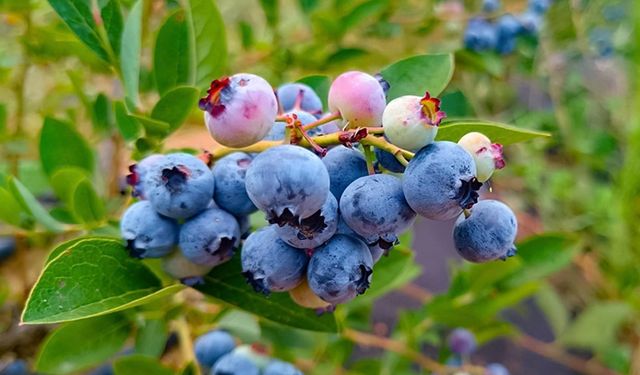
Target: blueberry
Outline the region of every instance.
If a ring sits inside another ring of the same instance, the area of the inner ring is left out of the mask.
[[[308,112],[314,115],[318,115],[322,113],[323,107],[321,99],[311,87],[301,83],[288,83],[282,85],[277,89],[276,93],[282,112],[288,112],[294,110],[300,110]]]
[[[423,97],[412,95],[401,96],[388,103],[383,114],[382,120],[385,136],[390,142],[402,148],[414,151],[420,149],[433,141],[437,133],[438,127],[442,120],[446,116],[444,112],[440,110],[440,100],[431,96],[427,91]]]
[[[506,367],[501,364],[497,363],[492,363],[488,365],[487,365],[485,369],[486,371],[486,375],[510,375],[510,373]]]
[[[275,230],[280,238],[282,240],[291,246],[301,249],[311,249],[321,245],[330,239],[334,234],[336,230],[339,218],[338,211],[338,203],[336,199],[332,194],[328,194],[327,199],[321,210],[309,217],[301,220],[300,225],[296,227],[286,224],[282,227],[276,226]]]
[[[516,37],[522,32],[522,26],[517,18],[510,14],[504,14],[496,21],[497,37],[496,51],[501,54],[509,54],[515,50],[516,42]]]
[[[337,234],[329,242],[315,250],[310,260],[307,275],[309,285],[313,293],[325,301],[334,304],[347,302],[366,291],[370,284],[372,273],[373,262],[370,251],[363,242],[351,236]]]
[[[448,342],[450,350],[454,353],[460,355],[469,355],[474,352],[477,346],[475,336],[472,332],[462,328],[457,328],[450,333],[448,337]]]
[[[476,167],[476,177],[479,182],[485,182],[490,178],[495,170],[504,168],[505,164],[502,153],[502,145],[498,144],[492,144],[489,138],[482,134],[477,132],[470,132],[463,136],[457,143],[466,150],[473,157]]]
[[[167,155],[150,167],[145,174],[143,182],[145,194],[156,211],[163,215],[177,219],[185,219],[197,214],[207,208],[212,199],[214,191],[214,181],[212,172],[204,162],[196,157],[185,153],[176,153]]]
[[[139,162],[130,166],[129,168],[130,174],[126,178],[126,183],[132,187],[132,196],[137,197],[141,199],[145,199],[143,184],[144,177],[149,168],[155,164],[163,160],[164,156],[159,154],[153,154],[143,159]]]
[[[215,364],[210,373],[212,375],[260,375],[260,370],[250,359],[245,356],[237,354],[232,352],[224,355]]]
[[[357,179],[364,176],[368,175],[366,160],[363,154],[358,150],[340,145],[330,149],[322,160],[328,171],[330,179],[330,191],[337,200],[339,200],[347,186]]]
[[[310,151],[298,146],[288,145],[283,145],[268,149],[257,156],[248,169],[245,181],[247,193],[255,205],[265,213],[270,223],[276,223],[281,226],[287,224],[298,225],[301,218],[309,217],[321,209],[329,193],[329,175],[326,168],[320,159]]]
[[[280,140],[284,140],[286,126],[287,126],[286,122],[279,121],[274,123],[270,131],[264,139],[273,141]],[[289,112],[282,115],[291,118],[295,117],[303,126],[314,122],[318,119],[308,112],[299,110],[295,111]],[[321,125],[320,127],[316,127],[307,131],[308,136],[316,136],[324,134]]]
[[[235,216],[236,220],[238,223],[241,235],[241,239],[245,239],[250,233],[251,227],[250,217],[248,216]]]
[[[533,12],[541,15],[543,14],[548,10],[551,5],[551,0],[529,0],[528,5],[528,9]]]
[[[496,27],[483,18],[474,18],[469,21],[464,34],[464,44],[467,49],[477,52],[487,51],[495,48],[497,41]]]
[[[277,360],[272,360],[266,367],[261,375],[303,375],[303,373],[293,365],[290,363]]]
[[[393,154],[389,152],[385,151],[381,149],[375,148],[375,154],[378,164],[388,171],[396,173],[403,173],[405,170],[405,166],[401,164]]]
[[[339,218],[336,234],[341,234],[351,236],[365,243],[366,245],[366,240],[351,229],[346,223],[342,217]],[[382,255],[386,255],[390,249],[384,249],[377,243],[373,243],[375,244],[367,245],[370,251],[374,265],[381,259]]]
[[[245,179],[247,170],[251,164],[252,159],[248,154],[240,152],[234,152],[216,161],[212,169],[212,172],[215,183],[214,200],[219,207],[234,215],[238,216],[247,215],[258,210],[248,197],[245,187]]]
[[[298,305],[306,308],[315,309],[319,312],[323,312],[331,308],[331,304],[323,300],[314,293],[310,288],[306,276],[300,285],[289,291],[289,294],[292,300]]]
[[[391,175],[378,174],[359,178],[347,187],[342,196],[340,203],[340,212],[347,225],[366,240],[367,245],[377,243],[387,250],[397,242],[397,235],[410,227],[414,220],[416,215],[406,202],[403,192],[401,180]]]
[[[425,217],[436,220],[449,220],[460,214],[463,208],[469,208],[477,201],[478,195],[477,190],[482,186],[475,177],[476,171],[475,162],[469,153],[456,143],[445,141],[437,141],[420,150],[409,163],[403,177],[403,191],[409,206],[416,212]]]
[[[27,363],[23,359],[18,359],[11,362],[5,367],[0,370],[0,375],[26,375],[30,374]]]
[[[232,215],[223,210],[216,208],[209,208],[198,215],[186,221],[180,230],[179,241],[179,246],[186,258],[197,264],[211,266],[215,266],[227,261],[233,256],[234,250],[239,244],[241,235],[238,223]]]
[[[483,0],[482,5],[482,9],[484,12],[491,13],[497,11],[500,7],[500,1],[498,0]]]
[[[391,87],[390,83],[385,79],[381,73],[376,73],[374,76],[378,81],[383,90],[384,93],[387,94]]]
[[[543,17],[538,13],[533,12],[528,10],[523,13],[519,15],[518,19],[522,27],[522,33],[527,35],[536,36],[539,32],[542,27]]]
[[[162,258],[162,267],[165,272],[172,277],[179,280],[184,284],[188,286],[193,286],[197,284],[203,284],[204,282],[203,276],[207,274],[213,267],[211,266],[196,264],[187,259],[180,250],[176,250],[168,256]]]
[[[138,258],[155,258],[162,257],[170,253],[177,242],[178,232],[178,227],[175,221],[158,214],[153,208],[149,201],[140,201],[130,206],[125,212],[120,223],[120,228],[122,237],[126,242],[126,246],[131,256]]]
[[[328,95],[328,101],[330,112],[339,112],[342,116],[343,120],[348,123],[350,128],[365,127],[374,127],[382,125],[382,114],[386,105],[385,94],[383,88],[375,77],[365,73],[357,71],[351,71],[343,73],[332,82]]]
[[[277,100],[271,86],[262,78],[252,74],[240,73],[229,77],[224,77],[212,82],[207,96],[199,101],[200,109],[204,111],[205,124],[211,135],[218,143],[230,147],[243,147],[248,146],[264,138],[269,131],[276,118],[278,107]]]
[[[16,249],[16,238],[12,236],[0,236],[0,262],[10,257],[15,253]]]
[[[611,56],[614,52],[613,41],[613,37],[611,31],[600,27],[592,29],[589,34],[589,40],[591,44],[595,49],[599,56],[604,57]]]
[[[291,290],[302,282],[308,262],[308,258],[304,251],[291,247],[279,238],[274,226],[268,226],[253,233],[246,239],[241,252],[241,261],[243,274],[256,291],[266,294],[272,291],[278,292]]]
[[[236,346],[235,338],[225,331],[218,330],[214,330],[198,337],[194,343],[194,350],[196,359],[203,367],[210,368],[223,356],[233,351]]]
[[[466,260],[478,263],[501,259],[515,255],[516,250],[514,243],[517,232],[517,221],[513,212],[508,206],[501,202],[493,200],[481,200],[471,210],[468,218],[463,213],[456,222],[453,233],[454,243],[459,254]]]

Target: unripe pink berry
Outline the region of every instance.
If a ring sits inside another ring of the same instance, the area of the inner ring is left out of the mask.
[[[348,122],[350,128],[365,127],[376,127],[381,125],[382,121],[382,116],[386,103],[384,91],[377,79],[370,75],[359,71],[350,71],[340,75],[333,81],[328,94],[328,101],[330,112],[339,112],[342,116],[344,121]]]
[[[470,132],[463,136],[458,142],[458,144],[471,154],[475,161],[476,165],[476,177],[480,182],[484,182],[488,180],[496,169],[502,169],[506,165],[502,155],[502,145],[498,144],[492,144],[489,138],[483,134],[476,132]]]
[[[446,116],[444,112],[440,111],[440,100],[436,98],[432,98],[428,92],[422,97],[410,95],[400,97],[393,100],[387,105],[384,111],[382,121],[384,129],[385,135],[391,143],[408,150],[417,151],[433,141],[437,133],[438,127],[441,121]]]
[[[199,103],[200,109],[204,111],[205,123],[211,135],[218,143],[230,147],[244,147],[256,143],[266,136],[275,120],[278,109],[277,100],[272,88],[266,80],[254,74],[240,73],[229,77],[225,77],[213,81],[206,97],[201,99]]]

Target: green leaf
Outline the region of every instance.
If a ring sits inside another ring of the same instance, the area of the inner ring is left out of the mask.
[[[49,254],[45,262],[45,266],[60,255],[63,252],[80,241],[93,238],[95,239],[97,237],[86,236],[82,236],[62,243],[55,247]]]
[[[84,0],[48,0],[52,7],[69,27],[84,44],[97,53],[100,58],[107,62],[111,62],[108,53],[103,47],[103,43],[94,20],[90,6],[91,2]]]
[[[92,119],[95,129],[102,132],[106,132],[111,128],[112,120],[111,104],[108,97],[104,94],[100,93],[93,104],[93,108]]]
[[[90,181],[85,179],[76,185],[71,202],[71,205],[74,216],[82,222],[88,224],[93,224],[100,223],[105,218],[105,210],[104,203],[100,197],[97,194]]]
[[[123,25],[123,20],[121,10],[117,0],[102,0],[98,3],[101,4],[101,16],[111,48],[114,53],[118,54],[120,49]]]
[[[608,348],[616,343],[616,335],[622,324],[632,317],[633,313],[633,309],[626,303],[617,301],[610,301],[608,302],[595,303],[588,306],[559,338],[562,343],[569,346],[591,349],[599,351]]]
[[[412,95],[423,96],[427,90],[433,96],[439,96],[442,91],[446,88],[453,75],[454,67],[454,62],[452,54],[431,54],[427,55],[420,55],[401,60],[383,69],[381,73],[384,79],[391,85],[387,95],[389,101],[403,95]]]
[[[276,28],[279,20],[279,7],[278,0],[260,0],[261,6],[265,14],[267,23],[271,29]]]
[[[176,292],[182,289],[182,285],[173,285],[163,289],[160,280],[139,260],[130,258],[120,240],[106,238],[94,237],[67,243],[67,248],[45,266],[36,284],[32,289],[22,316],[22,322],[27,324],[63,322],[103,315],[140,305]]]
[[[113,314],[65,324],[53,331],[42,345],[38,354],[35,367],[37,371],[49,374],[62,374],[80,371],[104,362],[114,355],[121,349],[129,335],[130,329],[129,321],[123,316],[119,314]]]
[[[154,107],[151,113],[151,117],[154,119],[166,122],[170,125],[170,131],[174,131],[181,126],[184,121],[185,121],[197,102],[199,94],[199,90],[193,87],[184,86],[173,89],[167,92],[157,103]]]
[[[56,170],[50,178],[50,184],[58,198],[67,205],[71,207],[74,193],[78,184],[84,180],[88,180],[89,176],[85,170],[75,167],[64,167]]]
[[[130,116],[129,115],[125,106],[122,101],[114,102],[114,111],[115,115],[116,123],[121,134],[123,138],[127,141],[133,141],[139,137],[142,131],[142,127],[138,121]]]
[[[563,234],[555,234],[550,233],[542,235],[530,237],[517,245],[518,255],[517,259],[523,264],[520,271],[516,273],[509,279],[509,283],[513,285],[533,280],[540,280],[562,269],[570,264],[578,249],[575,245],[575,239]]]
[[[174,373],[172,370],[165,367],[156,359],[152,357],[141,355],[131,355],[115,360],[113,366],[115,375],[138,375],[143,374],[166,375],[173,375]]]
[[[167,123],[163,121],[156,120],[145,116],[139,115],[129,115],[129,117],[137,121],[145,130],[145,135],[152,137],[164,137],[169,134],[171,126]]]
[[[8,116],[7,109],[6,105],[4,103],[0,103],[0,141],[7,133],[7,120]]]
[[[190,49],[189,28],[184,10],[179,10],[168,17],[160,29],[158,33],[154,49],[154,73],[157,89],[162,96],[169,90],[179,85],[190,84],[194,84],[195,62],[190,60],[191,56]]]
[[[188,0],[188,16],[192,38],[193,54],[196,69],[195,82],[196,86],[200,88],[207,88],[210,82],[214,79],[218,78],[223,72],[226,64],[227,52],[227,45],[225,32],[225,28],[222,17],[214,1],[212,0]]]
[[[305,84],[309,86],[317,93],[321,100],[323,104],[323,109],[328,107],[327,101],[329,89],[331,84],[331,80],[328,76],[322,75],[312,75],[310,76],[304,77],[298,80],[297,82]]]
[[[334,317],[329,313],[318,317],[312,309],[305,309],[295,304],[286,293],[273,293],[268,296],[255,292],[248,284],[242,274],[238,255],[230,261],[213,269],[209,274],[204,277],[205,283],[195,288],[206,294],[264,318],[293,327],[314,331],[337,332],[337,327]]]
[[[49,213],[39,202],[27,188],[18,180],[12,177],[9,177],[8,184],[9,189],[16,201],[19,203],[23,210],[33,216],[36,221],[52,232],[61,232],[65,230],[64,225],[53,218]]]
[[[239,338],[243,343],[252,343],[260,340],[261,334],[260,326],[255,316],[246,312],[239,310],[231,310],[226,313],[223,316],[217,323],[217,328],[223,329],[231,333],[235,337]]]
[[[94,167],[94,157],[91,149],[83,137],[68,123],[47,117],[44,121],[40,136],[39,151],[40,149],[40,159],[45,173],[50,177],[59,168],[73,166],[86,170],[90,175],[93,171]]]
[[[122,35],[121,51],[120,53],[121,57],[120,61],[126,102],[131,109],[136,108],[138,101],[138,94],[140,70],[141,38],[142,12],[142,0],[138,0],[131,9],[127,18]]]
[[[536,304],[544,313],[546,320],[550,325],[554,333],[554,337],[558,337],[562,333],[567,326],[569,321],[569,312],[563,301],[561,296],[555,291],[551,285],[543,285],[539,290],[535,297]]]
[[[20,213],[24,212],[22,206],[10,191],[4,188],[0,188],[0,202],[2,202],[0,205],[0,221],[16,226],[21,226]]]
[[[500,123],[487,121],[468,119],[470,120],[445,120],[438,129],[436,140],[442,141],[443,140],[457,142],[461,137],[470,132],[479,132],[490,138],[492,142],[507,145],[526,141],[540,137],[550,137],[549,133],[520,128]]]
[[[413,252],[405,246],[397,246],[389,252],[387,257],[382,257],[379,262],[375,265],[372,277],[371,287],[362,295],[353,300],[349,305],[359,305],[373,302],[375,299],[391,291],[401,287],[420,275],[421,271],[421,267],[416,264]]]
[[[143,321],[142,325],[139,327],[136,338],[135,347],[135,353],[159,358],[164,350],[168,336],[167,323],[162,319],[148,319]]]

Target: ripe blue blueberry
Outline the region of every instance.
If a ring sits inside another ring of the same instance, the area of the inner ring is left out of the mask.
[[[240,152],[234,152],[216,161],[212,169],[213,177],[216,185],[213,196],[214,200],[219,207],[236,216],[247,215],[257,210],[257,209],[246,193],[245,184],[246,173],[253,159],[248,154]]]
[[[162,267],[165,272],[172,277],[178,280],[185,285],[192,286],[199,284],[203,284],[204,282],[203,276],[210,272],[213,266],[202,265],[194,263],[185,257],[181,250],[178,249],[169,255],[162,258]]]
[[[450,333],[448,337],[448,344],[451,351],[456,354],[461,355],[467,356],[474,352],[477,346],[475,336],[472,332],[462,328],[457,328]]]
[[[483,0],[482,6],[482,10],[485,12],[490,13],[497,11],[500,7],[500,0]]]
[[[312,249],[326,242],[333,236],[336,231],[339,217],[338,210],[338,203],[336,199],[332,194],[328,194],[327,199],[320,211],[309,217],[301,220],[300,225],[295,227],[287,224],[281,227],[276,226],[275,230],[280,238],[282,240],[291,246],[301,249]]]
[[[194,350],[196,359],[203,367],[210,368],[223,356],[232,352],[236,345],[235,338],[225,331],[218,330],[214,330],[198,337],[194,343]]]
[[[398,173],[403,173],[405,170],[405,166],[401,164],[393,154],[389,152],[385,151],[381,149],[375,148],[375,154],[377,163],[385,169],[391,172]]]
[[[229,77],[224,77],[212,82],[206,97],[200,100],[199,106],[204,112],[205,123],[212,137],[221,144],[230,147],[243,147],[248,146],[264,138],[267,134],[276,118],[278,107],[277,100],[270,84],[262,78],[252,74],[240,73]]]
[[[501,364],[497,363],[492,363],[488,365],[487,365],[485,369],[486,371],[486,375],[510,375],[510,373],[506,367]]]
[[[364,243],[354,237],[337,234],[329,242],[315,250],[310,260],[307,275],[308,282],[313,293],[325,301],[334,304],[347,302],[366,291],[370,284],[372,273],[373,262],[370,251]]]
[[[543,14],[548,10],[551,5],[551,0],[529,0],[528,5],[528,9],[535,13],[542,15]]]
[[[343,192],[352,182],[361,177],[368,175],[366,160],[363,154],[358,150],[340,145],[330,149],[322,160],[328,171],[330,179],[330,191],[337,200],[340,200]]]
[[[282,112],[288,112],[294,110],[302,110],[317,116],[321,114],[323,109],[322,102],[320,98],[312,88],[302,83],[289,83],[281,85],[277,90],[276,93]]]
[[[497,38],[496,51],[501,54],[507,54],[512,52],[515,50],[516,42],[516,37],[522,32],[522,26],[517,18],[511,14],[508,13],[501,16],[496,22]]]
[[[514,243],[517,232],[517,220],[512,210],[504,203],[494,200],[482,200],[471,208],[469,216],[461,215],[456,222],[453,233],[454,243],[459,254],[466,260],[478,263],[501,259],[515,255],[516,251]]]
[[[182,226],[180,230],[179,243],[180,248],[187,259],[197,264],[209,266],[216,266],[228,260],[233,256],[234,250],[239,244],[241,235],[238,223],[232,215],[225,211],[218,208],[210,208],[186,221]]]
[[[155,164],[163,160],[164,156],[160,154],[154,154],[144,158],[139,162],[130,166],[129,168],[130,174],[126,178],[126,183],[132,187],[132,196],[142,199],[145,199],[143,184],[144,177],[149,168]]]
[[[469,21],[464,34],[464,43],[466,48],[473,51],[479,52],[491,50],[495,48],[497,41],[497,35],[495,27],[485,19],[481,18],[474,18]]]
[[[279,140],[283,140],[285,135],[285,130],[287,125],[286,122],[280,121],[276,121],[273,125],[271,129],[267,135],[263,140],[269,140],[274,141]],[[300,110],[290,112],[286,113],[282,116],[285,116],[292,120],[294,119],[299,121],[304,126],[316,121],[318,119],[308,112]],[[307,134],[311,136],[315,136],[324,134],[322,126],[316,127],[307,131]]]
[[[518,19],[522,27],[522,33],[527,35],[536,36],[539,32],[542,27],[543,19],[542,15],[530,10],[528,10],[518,16]]]
[[[15,253],[16,249],[16,238],[13,236],[2,236],[0,239],[0,261],[4,260],[10,257]]]
[[[279,238],[274,226],[269,226],[252,233],[245,241],[241,251],[241,260],[243,275],[256,291],[266,294],[272,291],[278,292],[291,290],[302,282],[308,262],[308,258],[304,251],[291,247]]]
[[[347,225],[366,240],[367,245],[378,243],[383,249],[390,249],[397,241],[397,235],[409,228],[415,219],[416,213],[410,208],[405,199],[400,179],[391,175],[380,174],[361,177],[348,186],[344,192],[340,201],[340,212]]]
[[[329,175],[326,168],[320,159],[310,151],[298,146],[288,145],[282,145],[267,150],[256,156],[248,170],[245,181],[247,193],[255,205],[265,213],[269,222],[282,226],[286,224],[298,225],[301,218],[309,217],[321,209],[329,193]]]
[[[439,141],[430,144],[418,152],[410,162],[404,174],[403,183],[403,191],[409,206],[416,212],[425,217],[436,220],[448,220],[454,218],[462,212],[463,208],[470,208],[478,199],[477,191],[481,186],[476,177],[476,168],[474,160],[467,151],[456,143],[445,141]]]
[[[341,234],[351,236],[361,241],[366,244],[366,240],[351,229],[346,223],[342,217],[339,218],[336,234]],[[374,264],[380,260],[383,255],[387,255],[390,249],[384,249],[377,243],[373,243],[375,244],[367,245],[370,251],[372,258]]]
[[[247,357],[233,352],[224,355],[216,362],[209,375],[260,375],[260,369]]]
[[[266,367],[261,375],[303,375],[303,373],[293,365],[290,363],[277,360],[272,360]]]
[[[212,200],[214,191],[214,181],[212,172],[204,162],[196,157],[185,153],[175,153],[166,155],[159,161],[150,166],[144,175],[143,186],[146,198],[150,201],[155,210],[161,214],[176,219],[186,219],[206,209]]]
[[[155,258],[162,257],[170,253],[177,242],[178,232],[178,225],[171,219],[160,215],[154,210],[149,201],[140,201],[130,206],[125,212],[120,223],[121,236],[126,242],[127,249],[132,257],[139,258]]]
[[[0,369],[0,375],[28,375],[30,374],[26,360],[18,359],[13,361],[8,364],[4,368]]]

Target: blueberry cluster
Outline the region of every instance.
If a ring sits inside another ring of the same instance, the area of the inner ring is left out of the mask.
[[[328,95],[329,115],[323,116],[322,101],[310,87],[297,83],[286,84],[273,91],[261,77],[243,73],[213,81],[206,97],[200,100],[208,130],[225,152],[207,154],[212,166],[192,155],[181,153],[149,156],[133,167],[128,179],[138,200],[125,213],[121,222],[121,231],[131,255],[139,258],[163,257],[166,272],[190,285],[202,281],[202,276],[214,267],[230,259],[243,241],[240,257],[242,273],[258,293],[287,292],[298,305],[322,311],[331,310],[338,304],[347,302],[368,290],[372,277],[374,264],[398,242],[398,236],[411,227],[417,215],[436,220],[458,219],[453,234],[458,253],[471,262],[484,262],[513,256],[517,224],[513,213],[504,203],[488,200],[478,203],[478,190],[494,171],[503,167],[502,148],[480,133],[468,133],[457,143],[434,140],[445,113],[440,110],[440,101],[427,93],[423,96],[405,95],[386,103],[387,81],[362,72],[352,71],[338,76],[331,85]],[[249,234],[247,215],[259,210],[264,214],[269,225]],[[335,140],[327,150],[314,141],[328,136]],[[400,175],[386,172],[405,172]]]
[[[258,346],[238,345],[235,338],[227,332],[222,330],[213,330],[197,338],[194,344],[195,357],[200,365],[212,375],[302,375],[302,372],[290,363],[268,357]]]
[[[527,9],[522,13],[518,15],[513,15],[509,13],[505,13],[495,18],[494,15],[500,8],[500,0],[484,0],[482,6],[482,13],[479,15],[469,20],[464,35],[464,44],[467,49],[477,52],[492,51],[505,55],[511,53],[515,50],[517,37],[521,35],[537,36],[542,26],[544,16],[551,4],[552,0],[529,0]]]
[[[460,367],[467,361],[470,355],[474,353],[477,348],[477,344],[475,336],[471,331],[463,328],[457,328],[449,333],[447,340],[448,348],[452,355],[446,362],[447,365],[453,367]],[[499,363],[491,363],[485,366],[485,375],[510,375],[510,373],[506,367]],[[458,372],[455,374],[467,374],[464,372]]]

